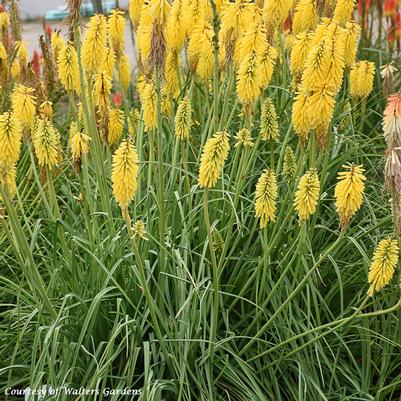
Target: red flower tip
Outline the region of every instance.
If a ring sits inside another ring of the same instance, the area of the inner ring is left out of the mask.
[[[114,92],[113,100],[115,107],[117,107],[121,106],[122,102],[122,96],[121,92],[116,92],[115,94]]]

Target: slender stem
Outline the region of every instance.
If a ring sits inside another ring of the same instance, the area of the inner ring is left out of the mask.
[[[211,313],[212,317],[211,325],[210,346],[211,352],[213,355],[217,332],[217,327],[219,308],[219,277],[218,270],[217,261],[213,244],[213,237],[211,228],[209,212],[208,205],[209,196],[208,195],[208,189],[205,189],[203,198],[204,202],[204,212],[205,226],[207,234],[209,248],[211,257],[212,265],[213,284],[214,294],[214,300]]]
[[[157,81],[157,141],[158,161],[157,159],[158,169],[157,191],[159,214],[159,237],[160,247],[159,254],[160,276],[160,287],[162,291],[164,291],[165,275],[164,276],[165,270],[166,258],[165,251],[165,202],[164,179],[164,155],[162,117],[162,104],[161,81],[159,78]]]

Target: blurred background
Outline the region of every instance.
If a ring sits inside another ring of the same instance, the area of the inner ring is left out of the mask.
[[[31,20],[40,18],[53,19],[60,17],[64,18],[66,11],[66,2],[63,0],[20,0],[19,2],[23,18],[26,20]],[[96,10],[98,13],[102,8],[104,12],[115,7],[117,2],[119,7],[123,8],[128,6],[128,0],[113,1],[91,0],[83,0],[83,12],[91,14]]]
[[[19,5],[23,22],[23,33],[24,39],[27,43],[28,49],[31,56],[33,51],[38,48],[38,37],[43,34],[44,30],[47,29],[52,31],[56,30],[60,30],[66,40],[67,29],[64,20],[68,13],[65,0],[19,0]],[[118,7],[124,10],[128,9],[129,0],[83,0],[81,9],[81,13],[83,17],[83,21],[97,12],[108,13],[113,9]],[[129,28],[129,24],[126,24],[126,50],[131,62],[135,62],[136,58],[134,54]]]

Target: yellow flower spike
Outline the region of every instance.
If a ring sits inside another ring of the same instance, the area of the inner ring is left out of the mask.
[[[106,55],[107,24],[105,15],[96,14],[90,18],[88,26],[82,46],[82,61],[84,69],[88,74],[93,74],[99,71],[104,62]]]
[[[149,81],[151,82],[146,83],[143,92],[143,115],[146,132],[156,127],[157,125],[157,93],[156,86],[154,80]]]
[[[326,26],[321,36],[315,45],[312,43],[316,41],[317,32],[311,43],[312,47],[305,61],[305,66],[302,77],[302,87],[307,91],[313,91],[325,86],[331,91],[336,92],[340,89],[342,83],[345,64],[344,57],[345,52],[344,41],[344,30],[334,23],[331,23]]]
[[[114,197],[122,209],[126,209],[134,197],[137,186],[138,162],[139,164],[136,148],[129,140],[125,140],[120,145],[113,155],[112,168],[112,184]]]
[[[305,63],[307,57],[310,50],[310,46],[312,39],[312,34],[307,32],[303,32],[295,36],[294,41],[291,52],[291,58],[290,62],[291,72],[295,75],[301,76]]]
[[[170,14],[167,21],[166,29],[167,47],[172,50],[179,51],[183,48],[185,40],[185,35],[186,33],[185,28],[185,24],[183,18],[183,6],[184,0],[174,0],[172,5]]]
[[[82,156],[89,153],[89,143],[91,139],[90,137],[78,129],[77,125],[74,121],[70,127],[70,142],[72,158],[74,162],[78,163],[82,160]]]
[[[190,132],[192,125],[192,109],[190,101],[188,97],[186,97],[182,100],[181,100],[178,106],[174,122],[175,133],[178,139],[184,140],[189,138]]]
[[[266,98],[263,103],[261,107],[261,115],[260,122],[261,120],[260,132],[262,140],[266,141],[270,140],[278,142],[280,135],[278,124],[277,116],[274,104],[270,98]]]
[[[236,140],[234,147],[253,147],[254,145],[253,139],[251,135],[251,132],[246,128],[242,128],[237,134],[235,138]]]
[[[15,59],[14,59],[12,63],[10,68],[11,72],[11,75],[14,80],[18,80],[18,79],[20,75],[21,69],[20,62],[17,58]]]
[[[15,42],[16,56],[22,64],[26,65],[28,62],[28,53],[27,44],[25,41],[21,40],[22,41],[17,41]]]
[[[140,19],[141,12],[144,4],[144,0],[130,0],[129,5],[129,14],[131,21],[135,28],[138,26]]]
[[[163,90],[165,94],[173,99],[177,99],[180,93],[181,85],[180,79],[181,71],[181,66],[182,62],[180,54],[176,51],[169,51],[167,54],[165,68],[165,81],[163,85]]]
[[[352,218],[362,205],[364,188],[365,188],[364,182],[366,178],[363,174],[364,170],[361,166],[351,165],[342,167],[347,171],[343,171],[338,174],[338,182],[335,188],[335,201],[337,213],[339,214],[341,227],[346,227]]]
[[[318,175],[316,169],[311,169],[303,175],[300,180],[298,186],[295,196],[294,207],[298,214],[301,221],[305,221],[309,219],[309,217],[315,213],[319,198],[320,194],[320,183]]]
[[[245,31],[246,27],[250,25],[252,21],[252,10],[254,5],[247,0],[240,0],[233,2],[226,2],[222,10],[221,17],[221,25],[219,33],[219,38],[220,58],[221,62],[227,61],[238,60],[238,55],[235,54],[239,47],[239,41]]]
[[[14,166],[17,162],[20,156],[21,140],[22,129],[20,124],[14,113],[6,112],[0,115],[0,163],[3,167],[10,168]]]
[[[293,19],[293,24],[292,28],[294,34],[298,34],[305,31],[312,30],[316,27],[318,21],[317,4],[317,0],[300,0],[297,4]]]
[[[150,0],[150,4],[149,13],[152,18],[153,24],[163,26],[166,24],[168,17],[170,13],[171,7],[168,1],[166,0]]]
[[[101,67],[101,70],[106,72],[111,79],[113,76],[116,60],[115,54],[113,49],[111,47],[107,47],[105,57],[103,63]]]
[[[194,29],[191,35],[188,46],[188,62],[191,70],[195,70],[198,76],[205,81],[209,80],[213,76],[214,60],[213,44],[212,40],[214,35],[212,26],[209,20],[203,20]]]
[[[47,119],[37,118],[36,121],[36,126],[32,135],[32,141],[38,161],[40,167],[48,167],[50,170],[57,165],[61,155],[60,154],[61,147],[60,140],[60,135],[57,129],[53,125],[51,121]]]
[[[80,84],[79,73],[78,56],[76,51],[72,43],[68,41],[67,45],[62,48],[59,53],[58,62],[58,68],[59,78],[64,87],[68,91],[76,91],[79,95],[80,91]]]
[[[143,65],[147,65],[147,61],[150,54],[151,46],[151,39],[153,26],[152,25],[152,19],[149,13],[149,4],[145,4],[143,7],[141,12],[139,25],[137,31],[137,44],[140,57]]]
[[[356,58],[358,43],[359,38],[361,30],[360,26],[354,22],[348,22],[345,27],[344,39],[345,47],[345,68],[351,68],[355,62]]]
[[[108,125],[108,129],[107,140],[110,146],[114,145],[119,141],[122,136],[124,129],[124,114],[122,110],[118,109],[111,109],[108,116],[109,120]]]
[[[16,181],[16,168],[15,166],[7,167],[1,165],[1,162],[0,165],[0,186],[2,187],[3,191],[8,191],[8,196],[12,198],[16,193],[17,188]],[[0,202],[2,199],[1,194],[0,196]]]
[[[318,131],[317,135],[324,143],[324,138],[329,125],[333,117],[335,105],[335,93],[327,87],[325,86],[312,92],[308,99],[308,106],[309,120],[312,124],[312,127]]]
[[[4,46],[0,40],[0,84],[6,86],[8,83],[8,56],[6,50]]]
[[[116,54],[117,58],[124,52],[125,24],[124,12],[115,8],[111,12],[108,18],[108,26],[109,38],[112,47]]]
[[[123,53],[120,58],[119,65],[121,86],[125,92],[128,88],[130,84],[131,80],[131,68],[129,59],[127,55],[128,54]]]
[[[269,84],[272,78],[276,61],[278,54],[276,49],[267,43],[263,52],[261,56],[260,63],[261,68],[262,80],[260,85],[262,89],[266,88]]]
[[[217,133],[207,141],[203,149],[201,160],[198,180],[201,188],[211,188],[216,184],[222,171],[224,163],[228,156],[229,148],[229,134],[225,131]]]
[[[266,36],[262,24],[257,21],[249,26],[240,42],[239,51],[240,62],[237,73],[237,93],[239,98],[243,103],[248,104],[257,100],[261,92],[261,83],[262,85],[264,80],[261,60],[262,62],[262,56],[266,48]]]
[[[350,21],[351,20],[353,11],[355,7],[356,1],[357,0],[338,0],[334,11],[333,20],[338,23],[343,25]]]
[[[285,150],[283,166],[283,173],[285,177],[288,181],[291,181],[295,176],[297,168],[297,163],[295,155],[291,147],[287,146]]]
[[[66,44],[64,40],[60,34],[60,31],[54,31],[51,36],[51,46],[54,56],[54,57],[57,62],[59,52],[61,51]]]
[[[370,285],[368,291],[368,295],[372,297],[377,292],[384,288],[390,281],[394,275],[396,266],[399,258],[399,250],[398,241],[389,237],[380,241],[375,251],[374,252],[368,276],[368,281]]]
[[[255,213],[256,217],[260,219],[260,229],[266,228],[269,222],[275,222],[276,218],[275,215],[276,211],[277,189],[277,180],[274,171],[268,169],[263,171],[263,173],[259,179],[256,186],[256,196]]]
[[[109,106],[110,102],[110,96],[112,84],[111,79],[106,72],[100,72],[95,75],[94,79],[93,88],[93,96],[95,105],[97,106],[99,110],[107,110]]]
[[[208,0],[184,0],[183,9],[183,19],[185,26],[185,30],[188,36],[192,35],[193,31],[198,25],[202,21],[206,20],[211,18],[212,12],[210,4]]]
[[[9,14],[5,11],[1,11],[3,12],[0,12],[0,28],[5,29],[6,29],[9,27],[10,23],[10,18]]]
[[[146,241],[148,240],[145,226],[144,222],[141,220],[137,220],[133,226],[133,232],[136,240],[141,240],[141,239]]]
[[[32,128],[36,111],[36,98],[33,94],[35,89],[24,86],[23,84],[18,84],[14,89],[11,95],[11,99],[13,111],[18,118],[22,124],[24,128]]]
[[[287,17],[290,10],[293,5],[293,0],[264,0],[263,15],[264,20],[268,22],[271,26],[272,29],[284,22]]]
[[[373,84],[375,72],[375,64],[372,62],[364,61],[360,61],[355,63],[351,70],[350,75],[350,93],[352,97],[366,99],[373,89]]]

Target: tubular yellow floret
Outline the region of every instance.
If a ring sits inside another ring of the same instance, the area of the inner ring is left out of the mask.
[[[112,184],[114,197],[122,209],[126,209],[134,197],[137,186],[138,162],[138,155],[135,146],[128,140],[124,140],[113,155],[112,168]]]
[[[266,228],[269,222],[275,222],[276,203],[277,197],[277,180],[274,171],[267,169],[269,170],[264,170],[256,185],[256,196],[255,213],[256,217],[260,219],[260,229]]]
[[[201,188],[210,188],[214,186],[218,180],[222,170],[224,163],[228,156],[229,148],[229,134],[225,131],[217,133],[207,141],[203,149],[199,173],[199,184]]]

